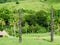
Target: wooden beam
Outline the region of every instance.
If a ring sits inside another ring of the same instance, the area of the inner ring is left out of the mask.
[[[22,31],[21,20],[22,22],[21,17],[22,17],[21,13],[22,13],[21,9],[18,10],[19,16],[18,14],[19,20],[19,42],[22,42]]]
[[[50,24],[51,36],[51,42],[55,39],[53,37],[54,25],[54,15],[53,6],[51,6],[51,11],[49,12],[51,13],[50,16],[51,21],[50,19]]]

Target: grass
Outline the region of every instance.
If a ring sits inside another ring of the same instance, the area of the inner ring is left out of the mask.
[[[38,11],[43,9],[44,10],[49,10],[51,5],[54,5],[52,6],[56,9],[60,9],[60,2],[59,4],[60,0],[56,1],[57,0],[53,1],[55,0],[51,1],[53,0],[47,0],[47,2],[43,2],[36,0],[27,0],[25,1],[20,1],[19,4],[16,4],[16,2],[9,2],[1,4],[0,3],[0,8],[5,7],[5,8],[9,8],[11,10],[17,9],[21,8],[31,10]],[[54,2],[54,3],[53,4],[53,2]],[[57,2],[58,2],[58,3],[57,4]]]
[[[50,42],[50,38],[49,34],[43,33],[45,34],[23,34],[23,39],[22,43],[20,43],[18,42],[18,38],[0,38],[0,45],[60,45],[60,36],[54,36],[54,42]]]

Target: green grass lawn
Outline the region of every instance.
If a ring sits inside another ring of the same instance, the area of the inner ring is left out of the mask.
[[[0,45],[60,45],[60,36],[54,36],[54,42],[50,42],[50,38],[49,34],[23,34],[23,39],[22,43],[20,43],[18,42],[18,38],[0,38]]]

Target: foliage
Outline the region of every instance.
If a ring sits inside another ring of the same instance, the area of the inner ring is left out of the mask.
[[[54,3],[54,4],[52,4],[53,1],[56,2],[56,0],[48,0],[44,2],[39,2],[40,0],[31,0],[30,2],[29,0],[22,1],[20,2],[20,0],[18,1],[17,0],[2,0],[0,1],[2,3],[2,2],[5,2],[8,1],[8,3],[5,4],[5,3],[4,4],[0,4],[2,6],[0,7],[0,30],[4,30],[4,29],[6,30],[5,28],[8,28],[8,31],[11,36],[13,32],[14,33],[14,24],[16,28],[16,30],[15,30],[17,36],[18,36],[18,11],[17,11],[19,8],[24,8],[22,9],[22,31],[23,33],[45,33],[45,32],[49,32],[50,30],[49,28],[51,27],[49,25],[50,25],[50,5],[49,2],[51,2],[52,5],[54,5],[54,32],[56,32],[58,34],[60,32],[58,26],[60,27],[59,25],[60,25],[60,10],[59,10],[59,4],[56,4]],[[18,5],[16,5],[16,2],[19,2],[19,4]],[[12,3],[10,3],[9,1],[12,1]],[[57,8],[56,8],[56,5],[58,6]],[[59,2],[59,0],[57,2]],[[12,27],[13,29],[11,29]],[[25,1],[27,1],[25,2]],[[34,1],[36,1],[34,2]],[[23,4],[23,3],[25,3]],[[10,5],[8,6],[8,5]],[[43,8],[43,7],[45,7]],[[46,2],[47,2],[47,3]],[[55,8],[56,8],[56,9]],[[12,32],[11,32],[12,31]]]
[[[37,24],[35,26],[33,25],[30,26],[28,30],[29,30],[30,33],[45,33],[47,31],[46,28],[43,27]]]
[[[11,10],[4,8],[0,8],[0,25],[1,27],[0,28],[3,27],[4,27],[8,26],[9,28],[9,26],[14,24],[14,22],[12,22],[17,20],[13,19],[17,17],[13,16],[13,12]],[[1,30],[2,29],[0,29],[0,30]]]

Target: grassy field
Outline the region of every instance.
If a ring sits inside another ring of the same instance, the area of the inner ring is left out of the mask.
[[[20,43],[18,42],[18,38],[0,38],[0,45],[60,45],[60,36],[54,36],[54,42],[50,42],[50,38],[49,34],[23,34],[23,39],[22,43]]]
[[[60,3],[59,4],[60,0],[56,1],[57,0],[53,1],[55,0],[51,1],[53,0],[47,0],[46,2],[42,2],[37,0],[26,0],[24,1],[19,1],[19,4],[16,4],[16,2],[8,2],[0,4],[0,8],[5,7],[5,8],[9,8],[11,10],[12,8],[12,10],[21,8],[31,10],[38,11],[42,9],[45,10],[49,10],[52,4],[55,9],[60,9],[60,5],[59,7]]]

